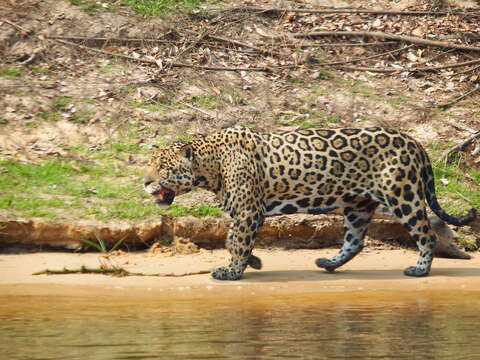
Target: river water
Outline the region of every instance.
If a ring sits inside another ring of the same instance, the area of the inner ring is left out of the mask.
[[[443,292],[424,293],[375,293],[335,293],[287,296],[253,297],[236,297],[218,300],[207,298],[199,300],[184,300],[90,297],[86,298],[68,297],[0,297],[0,359],[10,360],[21,359],[49,360],[58,359],[329,359],[480,359],[480,292],[447,293]]]

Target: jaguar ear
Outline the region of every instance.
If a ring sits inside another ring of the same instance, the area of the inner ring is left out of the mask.
[[[193,155],[193,149],[191,145],[192,144],[185,144],[185,145],[181,147],[180,151],[180,155],[190,160],[192,159]]]

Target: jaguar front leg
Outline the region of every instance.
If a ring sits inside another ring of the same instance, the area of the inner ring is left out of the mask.
[[[263,221],[263,215],[258,214],[246,214],[235,218],[230,226],[226,242],[226,247],[232,256],[230,262],[227,266],[219,267],[212,272],[212,277],[219,280],[237,280],[241,278],[248,264],[257,269],[261,268],[261,263],[260,259],[252,254],[256,232]]]

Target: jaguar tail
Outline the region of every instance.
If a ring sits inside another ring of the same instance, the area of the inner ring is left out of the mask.
[[[436,196],[433,171],[427,157],[427,164],[423,171],[422,177],[424,181],[425,185],[426,199],[429,206],[434,213],[441,219],[447,223],[457,226],[462,226],[466,225],[476,219],[477,215],[477,210],[473,208],[469,210],[467,215],[459,217],[451,216],[442,208],[437,199]]]

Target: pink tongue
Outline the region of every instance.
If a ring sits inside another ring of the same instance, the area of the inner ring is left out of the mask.
[[[163,192],[161,192],[152,196],[155,197],[153,198],[163,201],[164,199],[164,197]]]

